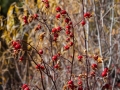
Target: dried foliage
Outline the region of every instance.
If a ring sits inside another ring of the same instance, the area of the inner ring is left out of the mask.
[[[120,32],[119,28],[120,20],[120,9],[119,11],[120,4],[120,0],[47,0],[20,0],[19,3],[15,3],[11,4],[7,13],[7,17],[0,16],[0,78],[0,86],[5,90],[17,90],[29,88],[25,90],[69,90],[114,90],[118,90],[120,87],[120,67],[119,63],[120,57]]]

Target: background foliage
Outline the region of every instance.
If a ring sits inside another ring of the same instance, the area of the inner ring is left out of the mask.
[[[48,29],[46,25],[48,25],[48,26],[50,30],[54,27],[61,26],[61,27],[65,27],[65,23],[62,19],[65,17],[62,17],[61,22],[55,19],[56,12],[55,10],[58,5],[67,11],[73,23],[75,30],[75,42],[76,44],[75,49],[76,51],[75,56],[74,71],[75,75],[79,75],[80,73],[84,73],[84,61],[83,64],[77,62],[77,55],[80,54],[84,55],[85,53],[84,52],[85,48],[84,41],[83,29],[80,24],[80,22],[83,18],[83,7],[82,0],[49,0],[50,4],[50,6],[47,10],[42,0],[18,0],[5,0],[1,0],[0,3],[1,10],[0,11],[1,12],[0,17],[0,73],[0,82],[1,88],[5,89],[6,90],[18,90],[22,87],[20,87],[23,83],[27,83],[31,85],[35,84],[36,86],[41,85],[39,81],[34,81],[40,78],[36,70],[34,70],[35,64],[29,60],[31,58],[28,56],[26,51],[22,51],[16,56],[13,55],[12,50],[11,41],[14,40],[23,40],[32,45],[36,48],[39,49],[44,48],[46,53],[44,57],[45,61],[51,65],[51,62],[47,62],[47,59],[51,59],[50,50],[49,33]],[[100,59],[95,63],[97,63],[99,68],[98,75],[100,75],[101,70],[103,64],[106,68],[106,66],[110,65],[110,77],[111,79],[110,83],[115,83],[114,88],[114,90],[116,90],[120,87],[118,84],[120,81],[119,75],[120,73],[119,69],[120,65],[119,66],[120,54],[120,32],[119,28],[120,20],[120,0],[84,0],[84,12],[90,12],[93,16],[86,22],[87,24],[85,27],[88,45],[87,48],[88,54],[89,56],[98,55]],[[61,55],[65,58],[67,58],[71,61],[70,57],[68,58],[73,52],[71,48],[68,53],[67,52],[63,50],[63,46],[67,43],[65,41],[66,36],[64,32],[64,31],[60,33],[59,38],[57,44],[56,42],[52,42],[53,48],[53,54],[57,53],[55,52],[60,52]],[[47,20],[44,22],[48,24],[42,25],[42,30],[35,32],[35,27],[38,23],[42,23],[38,21],[34,21],[28,25],[23,25],[23,21],[22,17],[25,16],[31,17],[29,16],[34,14],[38,14],[40,18],[38,18],[42,21]],[[65,73],[64,69],[68,65],[70,65],[66,62],[61,62],[60,65],[64,67],[63,69],[63,67],[57,73],[61,75],[62,76],[58,79],[58,83],[59,82],[63,80],[67,81],[67,74],[65,77],[64,73]],[[34,59],[39,63],[41,60],[38,55],[34,54],[35,52],[29,45],[23,44],[23,48],[29,50]],[[62,82],[64,83],[56,84],[60,87],[57,89],[61,90],[66,82]],[[26,56],[23,62],[19,62],[19,58],[21,55]],[[94,62],[90,57],[90,63]],[[51,82],[49,82],[49,87],[46,89],[50,88]],[[16,4],[12,2],[17,1]],[[48,81],[46,78],[46,83],[48,83]],[[110,60],[113,61],[109,64]],[[100,87],[96,87],[96,90],[99,88]],[[60,60],[63,60],[62,56]],[[83,68],[80,71],[79,68]],[[101,82],[105,81],[103,80],[101,79]],[[34,89],[34,87],[31,88]],[[44,35],[45,32],[45,37]],[[59,73],[62,72],[61,74]]]

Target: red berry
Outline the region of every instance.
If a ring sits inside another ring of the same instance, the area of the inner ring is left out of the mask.
[[[93,71],[89,74],[92,76],[95,76],[95,71]]]
[[[103,71],[101,75],[103,77],[107,76],[107,72],[105,71]]]
[[[97,64],[93,64],[91,65],[92,69],[96,69],[97,68]]]
[[[21,61],[23,61],[23,56],[22,56],[18,59]]]
[[[53,37],[53,40],[56,41],[57,39],[57,37]]]
[[[42,65],[40,65],[40,68],[43,70],[46,68]]]
[[[69,29],[72,27],[69,25],[67,25],[66,28]]]
[[[56,33],[54,33],[54,37],[58,37],[59,35]]]
[[[43,0],[44,3],[49,3],[49,1],[47,0]]]
[[[28,24],[28,23],[27,19],[22,20],[24,21],[24,24]]]
[[[52,30],[53,33],[57,32],[57,30],[58,29],[54,28]]]
[[[68,50],[69,48],[68,44],[67,46],[66,44],[64,47],[64,50]]]
[[[54,68],[59,69],[59,65],[57,63],[56,65],[55,63]]]
[[[30,90],[29,87],[27,87],[23,90]]]
[[[73,42],[70,42],[69,45],[72,46],[73,46]]]
[[[16,46],[14,47],[16,50],[21,48],[21,45],[20,44],[16,44],[18,45],[14,45]]]
[[[54,55],[52,58],[53,61],[56,61],[58,57],[56,56],[58,55]]]
[[[92,15],[88,12],[87,11],[84,15],[85,18],[90,18],[91,16]]]
[[[66,32],[67,35],[70,34],[70,30],[67,29]]]
[[[73,85],[73,81],[71,80],[69,81],[68,82],[69,85]]]
[[[70,19],[69,18],[65,18],[65,22],[68,23],[69,23]]]
[[[39,29],[41,29],[41,25],[39,23],[37,27]]]
[[[69,88],[73,90],[74,88],[74,84],[72,80],[68,81],[68,88]]]
[[[71,38],[75,36],[74,35],[71,31],[70,36]]]
[[[40,69],[40,64],[37,64],[36,67],[36,69]]]
[[[29,86],[27,84],[23,84],[22,87],[24,89]]]
[[[48,2],[47,4],[46,2],[45,7],[48,8],[50,7]]]
[[[103,70],[106,72],[108,72],[108,68],[107,67]]]
[[[33,16],[35,20],[36,19],[38,18],[38,14],[34,14]]]
[[[82,81],[80,81],[79,80],[78,85],[82,85]]]
[[[110,87],[110,85],[108,84],[106,84],[102,87],[105,89],[109,89]]]
[[[18,43],[19,42],[13,41],[12,44],[13,47],[15,47]]]
[[[36,69],[40,69],[44,70],[46,68],[42,65],[38,64],[36,65]]]
[[[72,25],[72,22],[70,22],[69,25]]]
[[[39,54],[43,54],[43,50],[41,48],[39,51]]]
[[[35,31],[39,30],[38,27],[35,27]]]
[[[58,5],[58,7],[56,7],[56,11],[59,12],[61,11],[61,9]]]
[[[62,30],[62,28],[60,26],[56,28],[58,32]]]
[[[85,20],[82,20],[81,23],[82,27],[83,26],[86,24]]]
[[[83,57],[84,56],[79,55],[78,58],[79,61],[81,61]]]
[[[77,89],[79,90],[83,90],[83,87],[82,86]]]
[[[60,14],[59,13],[56,15],[56,19],[59,19],[60,18]]]
[[[98,55],[94,55],[93,57],[95,61],[96,60],[98,59]]]
[[[22,19],[27,20],[27,16],[23,16]]]
[[[70,40],[69,36],[66,40],[66,42],[70,41]]]
[[[64,10],[62,10],[61,13],[63,15],[68,13]]]

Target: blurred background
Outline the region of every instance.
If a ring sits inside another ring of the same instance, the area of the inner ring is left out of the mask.
[[[18,2],[20,0],[0,0],[0,15],[2,15],[7,16],[7,12],[9,8],[10,5],[14,2]]]

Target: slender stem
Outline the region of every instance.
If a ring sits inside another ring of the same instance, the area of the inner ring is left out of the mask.
[[[112,11],[111,21],[110,34],[110,57],[108,66],[109,68],[112,62],[112,46],[111,48],[112,44],[112,32],[114,19],[114,8],[111,9],[113,10]],[[112,4],[113,5],[111,6],[114,7],[114,1],[115,0],[113,0]]]
[[[43,90],[45,90],[45,88],[43,80],[41,68],[40,70],[39,68],[41,79]]]
[[[114,89],[116,78],[116,65],[114,69],[115,70],[114,74],[115,72],[115,75],[113,80],[112,89],[113,90],[114,90]]]
[[[17,71],[16,71],[18,75],[20,80],[22,83],[23,85],[24,83],[24,81],[23,81],[19,71],[18,65],[16,61],[17,60],[14,60],[16,68]],[[16,58],[16,57],[15,56],[15,58]]]
[[[93,11],[95,12],[94,16],[95,14],[95,22],[98,35],[97,39],[98,39],[99,48],[101,59],[103,57],[102,54],[102,49],[101,42],[100,31],[98,23],[97,15],[96,14],[96,10],[95,1],[93,0]],[[102,62],[102,70],[104,70],[104,62]]]
[[[88,79],[89,70],[88,59],[88,53],[87,49],[88,51],[87,46],[87,40],[85,28],[83,27],[84,36],[85,48],[85,53],[86,57],[85,55],[86,61],[86,75],[87,73],[86,80],[87,86],[87,90],[91,90],[89,88],[89,79],[88,81],[89,77]],[[84,4],[83,0],[82,0],[83,10],[83,16],[84,14]],[[83,19],[84,19],[84,18],[83,17]]]
[[[87,43],[86,41],[87,46],[87,50],[86,48],[87,52],[89,48],[89,41],[88,43],[89,35],[89,22],[87,18],[86,21],[86,25],[85,30],[86,28],[86,36],[87,34],[86,39]],[[88,12],[87,11],[87,7],[86,9],[87,4],[87,0],[84,0],[84,13]]]
[[[41,79],[42,86],[43,90],[45,90],[45,88],[42,76],[42,72],[40,68],[39,68]],[[37,64],[29,53],[28,53],[34,63],[37,65]]]
[[[74,26],[72,24],[72,30],[73,36],[72,41],[73,39],[73,49],[72,58],[71,67],[71,71],[70,80],[71,80],[73,72],[73,66],[74,62],[75,50],[75,40],[74,35],[75,37],[74,32]],[[71,21],[71,19],[70,16],[67,14],[67,15]]]

